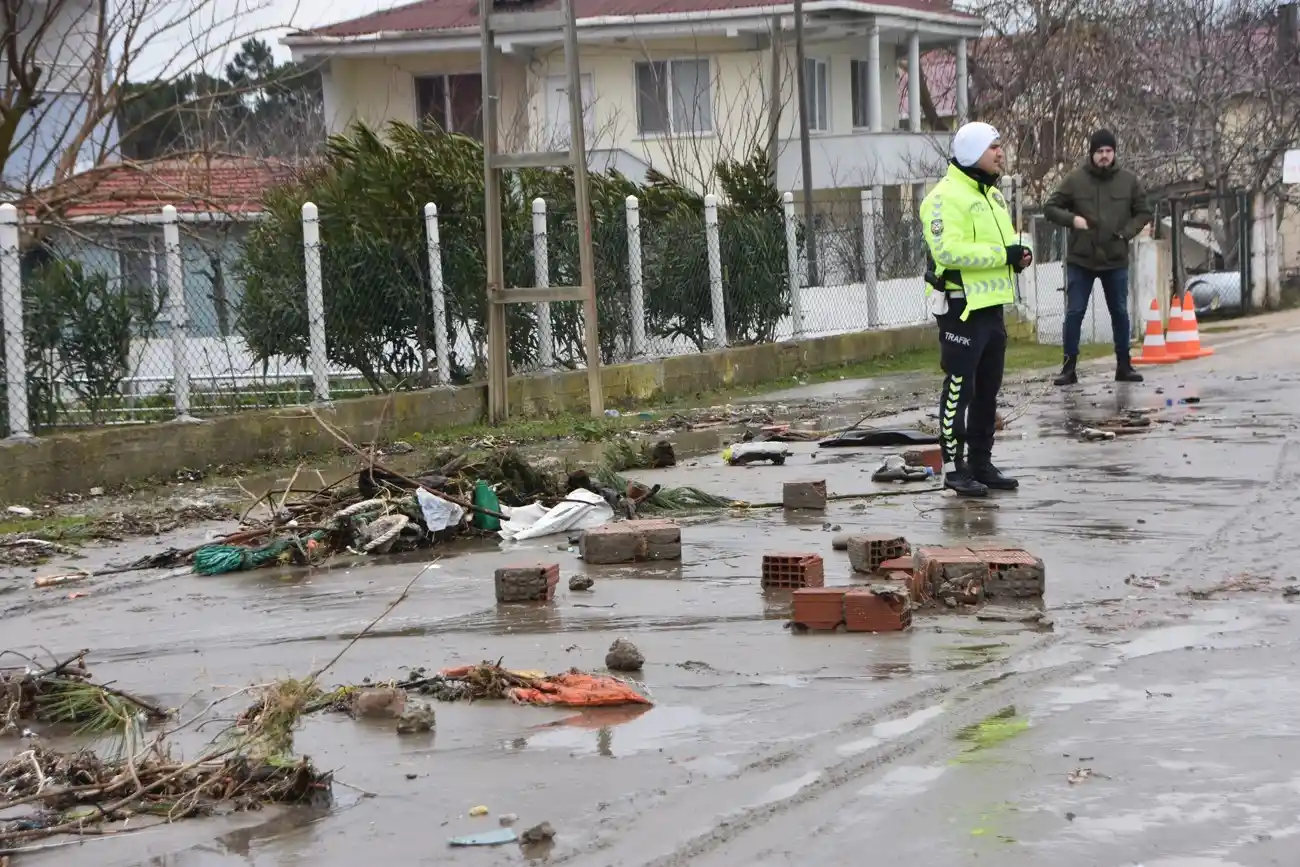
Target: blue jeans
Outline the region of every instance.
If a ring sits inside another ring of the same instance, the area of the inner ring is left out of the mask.
[[[1082,323],[1086,314],[1095,281],[1100,280],[1111,320],[1116,359],[1119,364],[1128,364],[1130,360],[1130,319],[1128,309],[1128,268],[1093,270],[1074,264],[1066,264],[1066,310],[1063,336],[1064,354],[1068,357],[1078,356]]]

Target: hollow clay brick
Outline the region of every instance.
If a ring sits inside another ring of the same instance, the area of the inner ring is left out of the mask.
[[[852,569],[857,572],[870,573],[878,571],[884,562],[905,556],[910,553],[910,546],[904,537],[894,534],[868,534],[851,536],[848,541],[847,549]]]
[[[1020,549],[982,550],[974,552],[989,567],[989,574],[985,584],[985,594],[991,598],[1042,598],[1045,588],[1045,563],[1039,558]]]
[[[497,602],[510,603],[536,601],[549,601],[553,598],[559,578],[559,568],[558,563],[518,567],[505,567],[495,570],[495,589]]]
[[[848,588],[817,588],[796,589],[792,595],[792,621],[798,626],[813,630],[827,631],[834,630],[844,621],[844,599]]]
[[[933,597],[940,599],[950,599],[966,604],[973,604],[984,599],[984,588],[988,581],[990,572],[988,564],[978,555],[967,548],[934,548],[919,548],[914,555],[915,572],[922,584],[923,590]]]
[[[786,589],[819,588],[824,586],[824,564],[821,556],[809,553],[776,553],[763,555],[761,585],[765,589]]]
[[[911,607],[903,592],[882,593],[866,586],[849,590],[844,597],[845,624],[848,632],[889,632],[906,630],[911,624]]]

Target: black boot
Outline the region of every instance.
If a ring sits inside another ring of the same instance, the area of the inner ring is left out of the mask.
[[[1061,372],[1053,381],[1054,385],[1059,386],[1073,385],[1078,383],[1078,378],[1076,370],[1077,364],[1077,356],[1065,356]]]
[[[978,498],[987,496],[988,490],[987,486],[974,479],[965,463],[961,461],[956,461],[954,470],[944,474],[943,484],[946,489],[953,490],[958,496]]]
[[[1009,491],[1018,489],[1019,484],[1017,479],[1005,475],[986,457],[972,457],[969,464],[970,477],[990,490]]]
[[[1115,376],[1115,381],[1120,382],[1131,382],[1135,383],[1144,381],[1144,377],[1134,369],[1131,363],[1128,359],[1122,359],[1117,362],[1117,366]]]

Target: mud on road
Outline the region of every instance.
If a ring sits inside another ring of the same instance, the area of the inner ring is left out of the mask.
[[[585,567],[562,536],[509,546],[485,541],[443,550],[404,603],[353,647],[330,674],[338,682],[500,658],[517,669],[600,669],[614,639],[631,638],[647,658],[638,680],[655,706],[575,712],[492,703],[438,704],[435,732],[399,739],[389,724],[324,715],[307,719],[294,744],[320,767],[336,769],[336,805],[330,811],[272,810],[184,823],[35,856],[18,863],[73,865],[348,865],[377,854],[401,864],[748,865],[831,863],[906,857],[918,865],[1256,865],[1290,863],[1299,799],[1294,572],[1300,455],[1294,442],[1300,376],[1279,370],[1297,354],[1282,333],[1224,347],[1212,358],[1154,370],[1144,385],[1114,386],[1092,371],[1079,389],[1061,393],[1031,382],[1010,391],[1008,409],[1025,411],[999,438],[996,459],[1023,484],[1018,493],[967,504],[936,495],[835,501],[823,517],[772,510],[686,522],[681,564],[634,567]],[[0,597],[7,648],[91,649],[95,672],[167,706],[197,709],[232,688],[314,670],[381,612],[430,557],[314,571],[260,571],[205,578],[179,572],[142,573],[91,581],[82,599],[23,586]],[[915,543],[997,539],[1026,548],[1047,561],[1047,626],[929,613],[903,635],[793,635],[784,627],[789,600],[758,589],[759,562],[765,550],[812,551],[825,557],[828,584],[849,584],[848,558],[830,548],[839,532],[897,530]],[[643,482],[696,487],[752,502],[777,500],[784,481],[825,478],[833,494],[869,494],[880,450],[835,452],[800,443],[784,467],[724,467],[710,442],[675,469],[634,473]],[[561,592],[551,607],[496,607],[491,576],[495,567],[540,558],[595,579],[593,591]],[[559,835],[541,846],[448,849],[448,837],[494,828],[499,813],[518,814],[521,828],[548,820]],[[780,402],[834,401],[833,419],[847,425],[872,408],[879,384],[842,383],[773,397]],[[1074,430],[1128,408],[1158,409],[1151,432],[1107,442],[1080,442]],[[157,541],[178,547],[203,541],[216,525],[198,524]],[[901,425],[929,413],[928,400],[891,403]],[[121,547],[91,548],[83,565],[125,557]]]

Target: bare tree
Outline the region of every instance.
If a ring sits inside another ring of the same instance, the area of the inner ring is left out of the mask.
[[[249,33],[240,28],[249,15],[272,0],[47,0],[41,3],[0,0],[0,47],[6,62],[5,86],[0,96],[0,161],[7,196],[29,194],[33,188],[69,177],[80,168],[100,163],[113,156],[122,133],[116,123],[123,106],[148,94],[150,88],[128,87],[129,83],[147,76],[157,87],[213,64]],[[141,68],[150,55],[168,58],[158,69]]]

